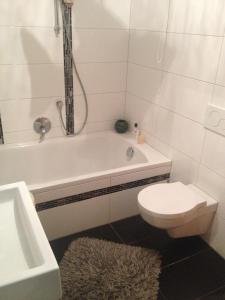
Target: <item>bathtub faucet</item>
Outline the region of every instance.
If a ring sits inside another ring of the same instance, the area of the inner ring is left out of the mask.
[[[34,122],[33,126],[36,133],[40,134],[40,136],[39,143],[40,143],[45,139],[45,135],[50,131],[51,127],[51,123],[49,119],[44,117],[43,117],[36,119]]]
[[[43,141],[45,137],[46,131],[45,127],[41,127],[40,129],[41,129],[39,142],[42,142]]]

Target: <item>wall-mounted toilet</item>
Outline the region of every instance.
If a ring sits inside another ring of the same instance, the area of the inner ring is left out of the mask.
[[[217,201],[213,199],[208,195],[193,185],[185,185],[180,182],[176,182],[174,183],[163,183],[150,186],[142,190],[138,195],[138,205],[141,215],[146,222],[155,227],[167,230],[169,235],[175,238],[203,234],[208,230],[218,206]]]

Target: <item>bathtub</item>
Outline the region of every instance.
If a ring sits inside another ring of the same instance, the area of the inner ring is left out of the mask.
[[[47,140],[42,143],[32,143],[20,145],[4,145],[0,147],[0,163],[1,167],[0,178],[0,185],[20,181],[25,181],[34,196],[37,210],[43,225],[50,240],[61,237],[137,214],[138,212],[136,201],[137,193],[147,185],[168,180],[172,162],[146,144],[138,145],[131,134],[119,135],[113,132],[102,132],[69,138],[69,137]]]

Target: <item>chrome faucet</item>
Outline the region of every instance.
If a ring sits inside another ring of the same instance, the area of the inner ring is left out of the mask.
[[[41,142],[45,139],[46,129],[46,128],[41,126],[40,129],[40,138],[39,142]]]
[[[45,139],[45,135],[50,131],[51,127],[51,123],[49,119],[44,117],[43,117],[36,119],[34,122],[33,127],[36,133],[40,134],[40,136],[39,143],[40,143]]]

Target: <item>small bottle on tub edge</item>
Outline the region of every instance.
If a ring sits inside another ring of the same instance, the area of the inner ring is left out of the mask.
[[[135,122],[134,127],[133,133],[134,133],[136,138],[136,142],[139,144],[143,144],[145,143],[145,139],[144,135],[140,129],[139,130],[138,123],[136,123]]]

